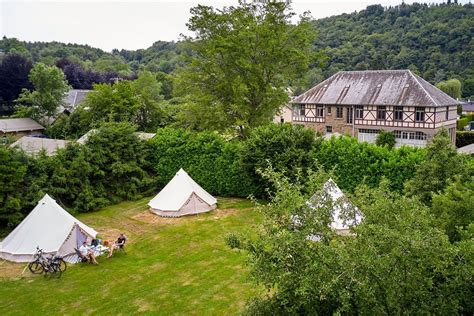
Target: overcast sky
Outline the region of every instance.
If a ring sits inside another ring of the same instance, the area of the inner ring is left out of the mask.
[[[51,1],[36,0],[24,1],[0,0],[0,36],[15,37],[22,40],[31,41],[56,41],[70,43],[88,44],[109,51],[115,48],[122,49],[132,49],[147,48],[154,42],[158,40],[178,40],[181,33],[186,33],[186,23],[190,17],[189,9],[199,3],[219,7],[237,4],[237,1],[223,0],[202,0],[198,1],[184,0],[169,1],[163,0],[128,1],[106,0],[99,1],[85,0],[81,1],[73,0]],[[317,18],[363,10],[367,5],[380,3],[385,6],[401,4],[401,0],[294,0],[292,5],[295,12],[299,14],[309,10],[313,17]],[[444,1],[431,0],[427,1],[420,0],[415,2],[439,3]],[[470,0],[460,0],[459,3],[466,3]],[[405,3],[411,3],[416,1],[405,1]]]

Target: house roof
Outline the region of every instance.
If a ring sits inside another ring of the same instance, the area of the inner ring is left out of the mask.
[[[54,155],[59,148],[64,148],[70,142],[65,140],[51,139],[24,136],[15,142],[10,146],[14,147],[18,147],[25,151],[26,153],[31,154],[36,154],[40,152],[44,149],[49,156]]]
[[[79,104],[84,100],[88,93],[89,93],[93,90],[84,90],[74,89],[69,91],[62,101],[64,101],[64,105],[60,108],[59,112],[61,113],[67,110],[71,113],[74,111],[78,104]]]
[[[458,153],[470,154],[473,155],[474,153],[474,144],[470,144],[470,145],[465,146],[457,149]]]
[[[392,105],[415,106],[424,106],[435,107],[453,105],[458,105],[459,102],[418,76],[414,74],[409,70],[373,70],[369,71],[341,71],[332,76],[291,101],[291,103],[298,104],[329,104],[352,105]]]
[[[95,134],[98,130],[96,129],[92,129],[90,130],[79,138],[76,142],[80,144],[84,144],[88,141],[91,136]],[[145,141],[151,139],[156,136],[156,133],[155,133],[135,132],[134,134],[141,140]]]
[[[474,102],[470,101],[465,101],[461,103],[462,107],[462,111],[465,112],[474,112]]]
[[[13,118],[9,119],[0,119],[0,131],[4,133],[13,132],[29,131],[40,130],[45,130],[43,129],[45,128],[35,121],[29,118]]]

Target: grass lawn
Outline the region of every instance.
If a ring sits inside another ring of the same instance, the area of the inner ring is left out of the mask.
[[[29,271],[21,272],[26,265],[0,262],[0,315],[77,314],[129,315],[137,313],[160,314],[193,314],[197,315],[222,314],[236,314],[241,311],[247,299],[258,291],[249,279],[245,265],[245,254],[228,248],[225,244],[224,237],[228,232],[239,232],[250,231],[261,218],[252,209],[252,203],[246,200],[219,198],[219,208],[209,213],[176,219],[161,218],[148,212],[147,198],[133,202],[127,202],[105,208],[99,211],[78,216],[80,220],[96,229],[103,239],[115,239],[122,230],[129,238],[126,255],[118,253],[110,259],[99,257],[99,265],[81,264],[69,265],[67,270],[60,279],[46,279],[41,276],[33,276]]]

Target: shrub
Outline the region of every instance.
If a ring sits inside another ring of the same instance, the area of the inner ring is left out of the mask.
[[[283,124],[269,124],[255,129],[251,133],[243,145],[240,158],[244,172],[251,178],[256,188],[255,195],[260,196],[264,194],[265,189],[271,186],[269,182],[261,177],[257,170],[263,170],[270,166],[276,171],[281,173],[293,180],[297,178],[299,174],[303,174],[314,165],[314,152],[319,141],[316,141],[314,131],[299,125]]]
[[[456,147],[460,148],[474,143],[474,131],[457,131],[456,134]]]
[[[386,147],[379,147],[375,145],[364,142],[358,142],[356,138],[342,137],[338,137],[322,142],[321,146],[314,156],[321,165],[327,170],[333,170],[335,177],[336,175],[338,185],[344,190],[353,191],[361,182],[373,187],[377,186],[383,177],[387,178],[390,182],[393,190],[402,191],[404,182],[413,177],[417,166],[423,159],[425,150],[408,147],[403,147],[399,149],[391,150]]]
[[[249,178],[241,170],[238,157],[242,144],[236,141],[227,141],[221,136],[214,132],[207,132],[193,133],[183,129],[163,128],[158,131],[152,142],[151,160],[157,175],[158,186],[163,187],[175,174],[181,168],[188,172],[193,179],[209,192],[216,195],[245,197],[254,192]]]
[[[376,145],[381,146],[385,146],[390,149],[394,147],[396,143],[395,136],[392,132],[388,132],[384,130],[381,130],[376,139]]]
[[[467,126],[467,125],[469,121],[469,119],[465,117],[464,118],[460,118],[457,122],[457,128],[459,131],[463,131],[465,126]]]

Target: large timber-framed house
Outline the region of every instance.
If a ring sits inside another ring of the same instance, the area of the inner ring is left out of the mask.
[[[425,146],[428,140],[441,128],[446,128],[450,134],[453,144],[455,137],[458,101],[457,101],[409,70],[384,70],[382,71],[341,71],[332,76],[291,101],[293,107],[292,120],[293,124],[300,124],[314,129],[318,132],[324,134],[337,133],[350,135],[357,138],[361,141],[374,142],[378,133],[382,130],[390,131],[395,134],[397,145]]]

